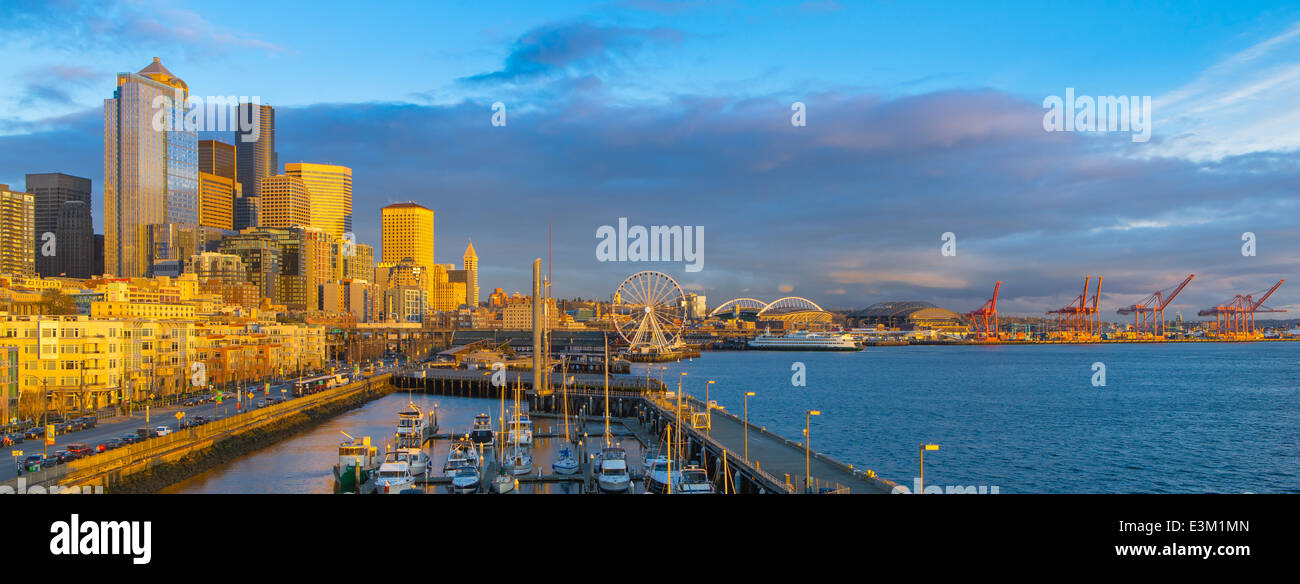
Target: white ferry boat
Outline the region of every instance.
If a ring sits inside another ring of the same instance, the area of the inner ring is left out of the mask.
[[[837,333],[818,333],[803,331],[794,331],[784,335],[772,335],[770,331],[756,337],[747,344],[750,349],[761,350],[814,351],[859,351],[863,348],[849,334]]]

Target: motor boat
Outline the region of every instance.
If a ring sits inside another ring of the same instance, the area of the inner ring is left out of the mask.
[[[708,478],[706,470],[696,465],[692,465],[679,472],[674,472],[676,481],[675,482],[674,493],[687,494],[711,494],[716,493],[716,488]]]
[[[381,464],[376,474],[376,492],[382,494],[399,494],[405,492],[416,492],[414,480],[408,464],[404,462],[386,462]]]
[[[516,420],[511,423],[508,440],[511,444],[516,443],[522,446],[531,446],[533,442],[532,422],[528,414],[524,413],[519,413]]]
[[[428,455],[422,450],[418,448],[400,448],[388,451],[385,455],[385,462],[401,462],[408,465],[410,473],[415,477],[423,477],[427,474],[431,467]]]
[[[623,448],[615,446],[602,449],[599,459],[598,472],[596,473],[597,485],[602,492],[611,493],[620,493],[627,492],[630,487],[630,476],[627,463],[627,453]]]
[[[478,468],[472,465],[464,464],[453,469],[451,476],[452,477],[451,486],[452,492],[462,494],[477,493],[480,481],[480,474]]]
[[[493,447],[495,436],[492,420],[487,414],[479,414],[475,418],[469,437],[471,442],[488,450]]]
[[[450,476],[456,468],[467,465],[477,467],[479,462],[478,453],[473,443],[467,440],[456,440],[451,446],[448,452],[446,461],[443,468],[443,474]]]
[[[667,493],[669,484],[674,483],[674,478],[681,473],[679,469],[673,469],[670,476],[670,460],[665,456],[657,456],[648,463],[646,467],[646,489],[648,492],[661,493]]]

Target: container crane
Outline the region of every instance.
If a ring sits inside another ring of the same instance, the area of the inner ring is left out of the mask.
[[[1117,315],[1134,315],[1134,329],[1138,335],[1150,334],[1157,338],[1163,338],[1165,330],[1164,310],[1193,278],[1195,274],[1189,274],[1181,283],[1172,289],[1166,297],[1165,293],[1170,289],[1158,290],[1138,303],[1118,310]]]
[[[999,340],[999,327],[997,313],[997,303],[1001,281],[997,281],[995,286],[992,297],[979,308],[967,314],[975,325],[977,340]]]
[[[1254,336],[1254,314],[1260,312],[1287,312],[1283,310],[1264,307],[1263,303],[1285,282],[1283,278],[1266,291],[1258,300],[1254,299],[1253,294],[1237,295],[1212,307],[1199,311],[1198,316],[1214,316],[1216,320],[1216,327],[1219,334],[1234,337],[1245,336],[1249,337]]]
[[[1091,336],[1100,331],[1100,319],[1094,325],[1093,315],[1097,314],[1097,304],[1099,300],[1102,276],[1098,277],[1096,289],[1091,306],[1089,304],[1089,285],[1091,281],[1091,276],[1085,276],[1084,288],[1081,294],[1065,307],[1046,312],[1050,315],[1056,315],[1058,332],[1069,340],[1073,340],[1081,336]]]

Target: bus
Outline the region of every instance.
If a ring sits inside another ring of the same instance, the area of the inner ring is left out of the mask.
[[[301,397],[343,385],[347,384],[349,380],[348,376],[344,374],[329,374],[297,380],[294,384],[293,393],[294,397]]]

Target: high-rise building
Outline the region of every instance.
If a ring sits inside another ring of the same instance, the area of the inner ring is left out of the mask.
[[[233,230],[234,224],[233,217],[234,213],[235,183],[234,179],[200,170],[199,176],[199,213],[198,224],[205,226],[228,230]]]
[[[285,228],[310,226],[313,212],[311,196],[305,183],[299,176],[275,175],[261,179],[260,213],[258,227]]]
[[[471,240],[468,244],[463,257],[463,268],[466,275],[466,289],[465,291],[466,303],[473,307],[479,307],[478,264],[478,259]]]
[[[199,171],[220,176],[238,182],[237,163],[237,151],[235,146],[218,140],[200,140],[199,145]]]
[[[381,262],[393,264],[409,258],[426,272],[432,272],[434,264],[434,211],[412,202],[387,205],[381,211]],[[427,278],[426,283],[430,292],[434,283],[434,278]]]
[[[56,233],[56,243],[63,238],[58,235],[58,223],[64,203],[76,201],[85,204],[85,209],[88,213],[91,203],[91,183],[90,179],[59,173],[34,173],[26,175],[26,191],[35,197],[36,212],[35,236],[37,240],[36,245],[39,250],[45,233]],[[65,262],[80,260],[65,254],[56,253],[51,255],[36,255],[36,272],[43,277],[56,276],[62,273],[70,275],[76,270]],[[88,235],[78,233],[69,235],[80,238]],[[93,238],[93,223],[88,236]],[[84,259],[91,259],[88,254]],[[87,275],[91,268],[86,268]]]
[[[0,184],[0,274],[30,277],[36,275],[35,197],[31,194],[11,190],[8,185]]]
[[[60,208],[56,224],[55,269],[59,269],[58,275],[75,278],[89,278],[94,274],[95,266],[94,256],[96,249],[90,203],[81,201],[66,201]],[[37,253],[37,261],[45,256],[41,253]],[[37,249],[42,246],[38,242]]]
[[[123,277],[139,277],[149,275],[151,244],[146,239],[148,226],[162,224],[196,224],[198,220],[198,158],[197,133],[183,129],[189,87],[164,67],[156,56],[152,63],[137,73],[119,73],[113,97],[105,101],[104,167],[106,272]]]
[[[239,120],[252,120],[252,130],[237,129],[235,133],[237,180],[240,184],[241,200],[236,205],[235,229],[239,230],[260,225],[258,199],[261,195],[261,180],[280,173],[275,140],[275,112],[271,106],[251,103],[240,103],[237,114]]]
[[[352,232],[352,171],[349,167],[333,165],[305,163],[285,164],[285,174],[303,180],[310,197],[310,225],[321,229],[337,238],[345,237],[343,234]],[[264,201],[264,209],[268,206]]]

